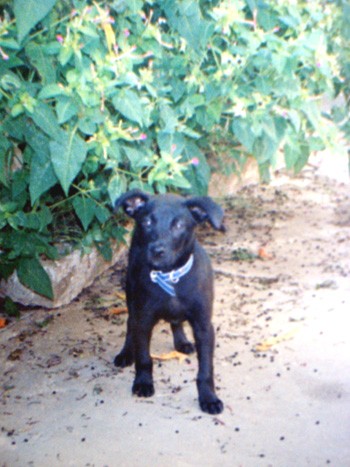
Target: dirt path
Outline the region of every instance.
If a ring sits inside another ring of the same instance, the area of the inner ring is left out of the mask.
[[[111,310],[125,306],[121,297],[124,269],[123,264],[101,277],[71,305],[51,313],[43,310],[25,311],[21,320],[11,324],[0,333],[1,383],[0,466],[97,466],[147,466],[294,467],[330,465],[336,467],[348,467],[350,463],[350,313],[350,184],[327,177],[315,168],[308,167],[298,178],[290,179],[280,174],[269,187],[250,186],[240,191],[235,198],[226,201],[226,234],[215,235],[209,230],[201,231],[200,235],[212,258],[216,275],[215,325],[217,338],[215,364],[218,393],[225,403],[225,412],[219,416],[205,415],[199,410],[195,385],[197,363],[195,357],[157,362],[154,369],[156,394],[152,399],[138,399],[131,396],[133,369],[117,370],[110,364],[124,339],[126,314],[111,314]],[[173,350],[168,325],[161,323],[154,331],[152,353],[159,355]]]

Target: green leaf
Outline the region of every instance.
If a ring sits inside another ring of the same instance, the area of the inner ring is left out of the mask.
[[[8,133],[7,137],[9,136],[16,140],[22,140],[25,136],[28,129],[28,117],[24,115],[14,119],[10,117],[6,118],[2,123],[1,131]]]
[[[30,145],[34,151],[30,164],[29,187],[30,196],[32,206],[38,200],[41,195],[47,191],[58,182],[58,180],[54,171],[50,156],[49,140],[45,135],[39,132],[32,132],[27,138]]]
[[[78,113],[78,107],[72,99],[68,97],[62,96],[57,99],[56,110],[59,125],[60,124],[62,124],[66,122]]]
[[[22,258],[19,263],[17,270],[18,277],[21,283],[35,292],[48,298],[52,300],[54,297],[51,281],[47,273],[43,267],[38,259],[34,258]]]
[[[96,203],[90,198],[86,196],[78,196],[74,198],[74,199],[72,204],[76,213],[82,224],[86,232],[93,219],[95,215],[95,209]]]
[[[219,123],[221,117],[222,111],[222,101],[215,101],[205,107],[199,107],[196,111],[196,120],[205,130],[209,132],[215,124]]]
[[[293,126],[296,132],[299,132],[301,127],[301,119],[299,114],[298,111],[297,111],[293,109],[289,109],[288,111],[288,115],[289,119]]]
[[[48,105],[42,102],[40,102],[35,106],[33,114],[32,112],[31,117],[34,120],[35,124],[54,140],[60,140],[63,132],[57,121],[55,114],[52,108]]]
[[[5,297],[4,304],[4,311],[7,316],[18,318],[20,317],[20,314],[19,305],[13,302],[10,297]]]
[[[87,145],[82,139],[73,132],[69,134],[64,132],[61,139],[61,142],[53,141],[49,143],[51,155],[51,159],[55,172],[66,195],[67,195],[72,182],[78,174],[86,157],[87,151]]]
[[[320,124],[321,116],[320,108],[318,103],[314,100],[307,100],[309,101],[303,103],[301,107],[313,129],[317,130]]]
[[[232,130],[238,140],[247,150],[250,154],[253,150],[253,146],[256,138],[256,136],[253,131],[252,127],[252,123],[246,119],[238,118],[233,121]]]
[[[124,90],[119,92],[112,100],[115,109],[119,112],[125,117],[137,123],[141,126],[143,125],[142,110],[142,106],[140,100],[140,98],[137,93],[131,90]]]
[[[167,0],[164,5],[166,15],[171,26],[176,29],[183,38],[187,41],[191,48],[197,51],[206,46],[208,41],[214,30],[214,24],[202,18],[202,15],[197,1],[191,0],[184,0],[181,2],[174,2],[170,0]]]
[[[28,229],[37,231],[42,232],[52,221],[52,215],[50,209],[44,205],[41,210],[31,212],[29,213],[25,213],[22,226]]]
[[[0,181],[3,185],[8,186],[8,152],[11,146],[7,138],[0,134]]]
[[[174,78],[170,81],[171,85],[171,94],[173,98],[175,103],[177,103],[182,97],[185,93],[187,88],[185,83],[181,80],[177,78]]]
[[[59,61],[62,66],[64,66],[67,64],[74,54],[74,51],[72,47],[68,46],[62,46],[59,53]]]
[[[186,139],[185,141],[185,145],[182,151],[183,159],[188,163],[194,158],[198,159],[198,165],[189,164],[188,169],[186,173],[186,177],[189,181],[191,185],[191,193],[199,195],[206,195],[207,193],[208,185],[210,177],[210,168],[208,163],[204,155],[194,141]]]
[[[45,86],[44,85],[38,95],[39,99],[48,99],[62,95],[66,95],[66,91],[62,87],[55,83],[50,83]]]
[[[111,261],[113,256],[113,252],[111,247],[110,242],[101,243],[97,242],[95,242],[95,245],[99,252],[102,256],[104,259],[104,260],[109,262]]]
[[[35,25],[40,21],[48,14],[55,4],[57,0],[14,0],[14,11],[17,23],[18,42],[19,40],[20,44],[24,38]]]
[[[127,185],[126,179],[125,179],[124,175],[117,173],[110,180],[108,186],[108,192],[112,205],[114,205],[116,201],[117,198],[126,191]]]
[[[300,155],[298,149],[295,145],[293,147],[288,144],[287,143],[284,147],[284,156],[287,170],[293,169],[296,164]]]
[[[298,138],[298,135],[294,134],[286,136],[286,143],[284,147],[284,156],[287,169],[293,169],[294,173],[298,173],[304,166],[307,162],[310,152],[309,145],[305,141]]]
[[[104,224],[110,217],[111,215],[110,209],[109,211],[105,206],[97,205],[96,203],[95,211],[95,215],[98,220],[100,224]]]
[[[161,104],[160,109],[160,120],[162,123],[162,132],[169,133],[173,133],[179,123],[175,112],[172,107],[169,106],[165,104]]]
[[[140,149],[136,147],[125,145],[123,145],[122,148],[123,151],[126,155],[130,163],[133,170],[138,171],[143,168],[152,165],[152,162],[146,150],[140,148]]]
[[[253,153],[257,160],[260,165],[264,163],[268,162],[272,164],[274,163],[274,157],[278,148],[278,145],[276,141],[268,136],[265,132],[261,137],[257,138],[254,143]]]
[[[262,132],[260,137],[255,140],[253,148],[253,152],[259,164],[267,163],[271,165],[275,165],[277,151],[285,133],[286,123],[282,117],[271,117],[267,115],[260,123],[259,128]]]
[[[181,155],[183,150],[185,146],[185,138],[183,134],[178,132],[168,133],[163,131],[159,131],[157,135],[157,143],[161,152],[172,154],[175,156]]]
[[[54,65],[53,59],[46,53],[45,54],[45,49],[42,45],[38,45],[32,42],[30,42],[25,49],[27,55],[31,63],[37,70],[42,80],[43,84],[55,83],[56,79],[56,69]]]
[[[186,190],[188,190],[192,188],[191,183],[183,176],[185,175],[175,174],[174,174],[169,181],[171,181],[171,185],[174,187],[180,188]]]
[[[22,84],[23,84],[19,77],[14,73],[13,72],[8,70],[6,73],[1,74],[0,81],[0,88],[4,89],[6,91],[10,91],[12,92],[17,90],[21,88]]]

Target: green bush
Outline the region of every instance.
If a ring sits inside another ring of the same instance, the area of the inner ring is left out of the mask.
[[[52,297],[51,285],[39,261],[41,256],[55,258],[64,252],[68,243],[88,249],[95,244],[107,260],[111,255],[110,239],[122,239],[123,229],[115,220],[111,207],[118,196],[127,189],[135,187],[158,192],[172,190],[202,194],[206,192],[210,175],[210,165],[220,166],[220,153],[224,152],[232,158],[221,167],[225,171],[237,170],[250,154],[257,159],[262,177],[266,180],[279,152],[283,148],[287,168],[297,171],[306,163],[310,152],[331,143],[333,128],[320,113],[319,100],[324,93],[333,91],[333,84],[339,75],[337,62],[328,44],[335,5],[321,1],[305,2],[237,0],[127,1],[92,2],[73,0],[14,0],[1,9],[0,38],[0,248],[1,276],[6,278],[16,269],[21,281],[39,293]]]
[[[334,84],[336,95],[338,98],[338,105],[334,106],[332,114],[332,118],[342,131],[349,142],[350,138],[350,30],[349,25],[350,5],[347,0],[338,0],[338,7],[335,13],[332,23],[331,37],[329,41],[331,51],[337,56],[340,69],[340,75],[334,77]],[[349,172],[350,170],[350,157],[349,158]]]

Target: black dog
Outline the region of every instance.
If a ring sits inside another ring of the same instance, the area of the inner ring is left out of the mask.
[[[189,354],[194,351],[194,346],[187,340],[182,327],[182,322],[188,320],[193,330],[199,365],[197,380],[200,407],[205,412],[217,414],[223,411],[223,403],[215,394],[213,374],[214,331],[211,322],[213,295],[213,274],[209,258],[194,236],[194,229],[196,224],[207,220],[217,230],[223,230],[223,210],[208,197],[199,197],[185,198],[171,194],[154,196],[135,190],[121,196],[116,202],[115,210],[122,206],[125,212],[136,220],[136,226],[133,236],[129,256],[126,292],[129,315],[128,319],[126,340],[123,348],[114,360],[115,366],[122,367],[130,365],[135,361],[136,374],[132,390],[139,397],[151,397],[154,393],[152,373],[152,360],[150,354],[150,342],[152,330],[157,321],[163,319],[171,323],[175,347],[178,351]]]

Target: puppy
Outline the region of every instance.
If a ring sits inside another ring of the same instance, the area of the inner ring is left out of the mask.
[[[132,190],[123,195],[116,201],[115,211],[122,207],[127,215],[133,218],[136,222],[129,255],[126,289],[127,303],[129,314],[128,318],[126,340],[120,353],[115,357],[114,364],[118,367],[125,367],[134,363],[136,371],[132,392],[139,397],[151,397],[154,393],[152,370],[152,360],[150,354],[150,341],[153,327],[161,319],[170,322],[176,350],[188,354],[196,349],[199,363],[197,382],[199,402],[202,411],[212,414],[222,413],[223,404],[215,392],[213,373],[214,331],[211,321],[213,297],[213,273],[208,255],[195,238],[194,229],[197,224],[208,221],[214,229],[223,231],[223,210],[210,197],[195,197],[185,198],[170,194],[153,196],[138,190]],[[186,320],[191,324],[195,341],[195,348],[187,339],[183,330],[182,323]]]

